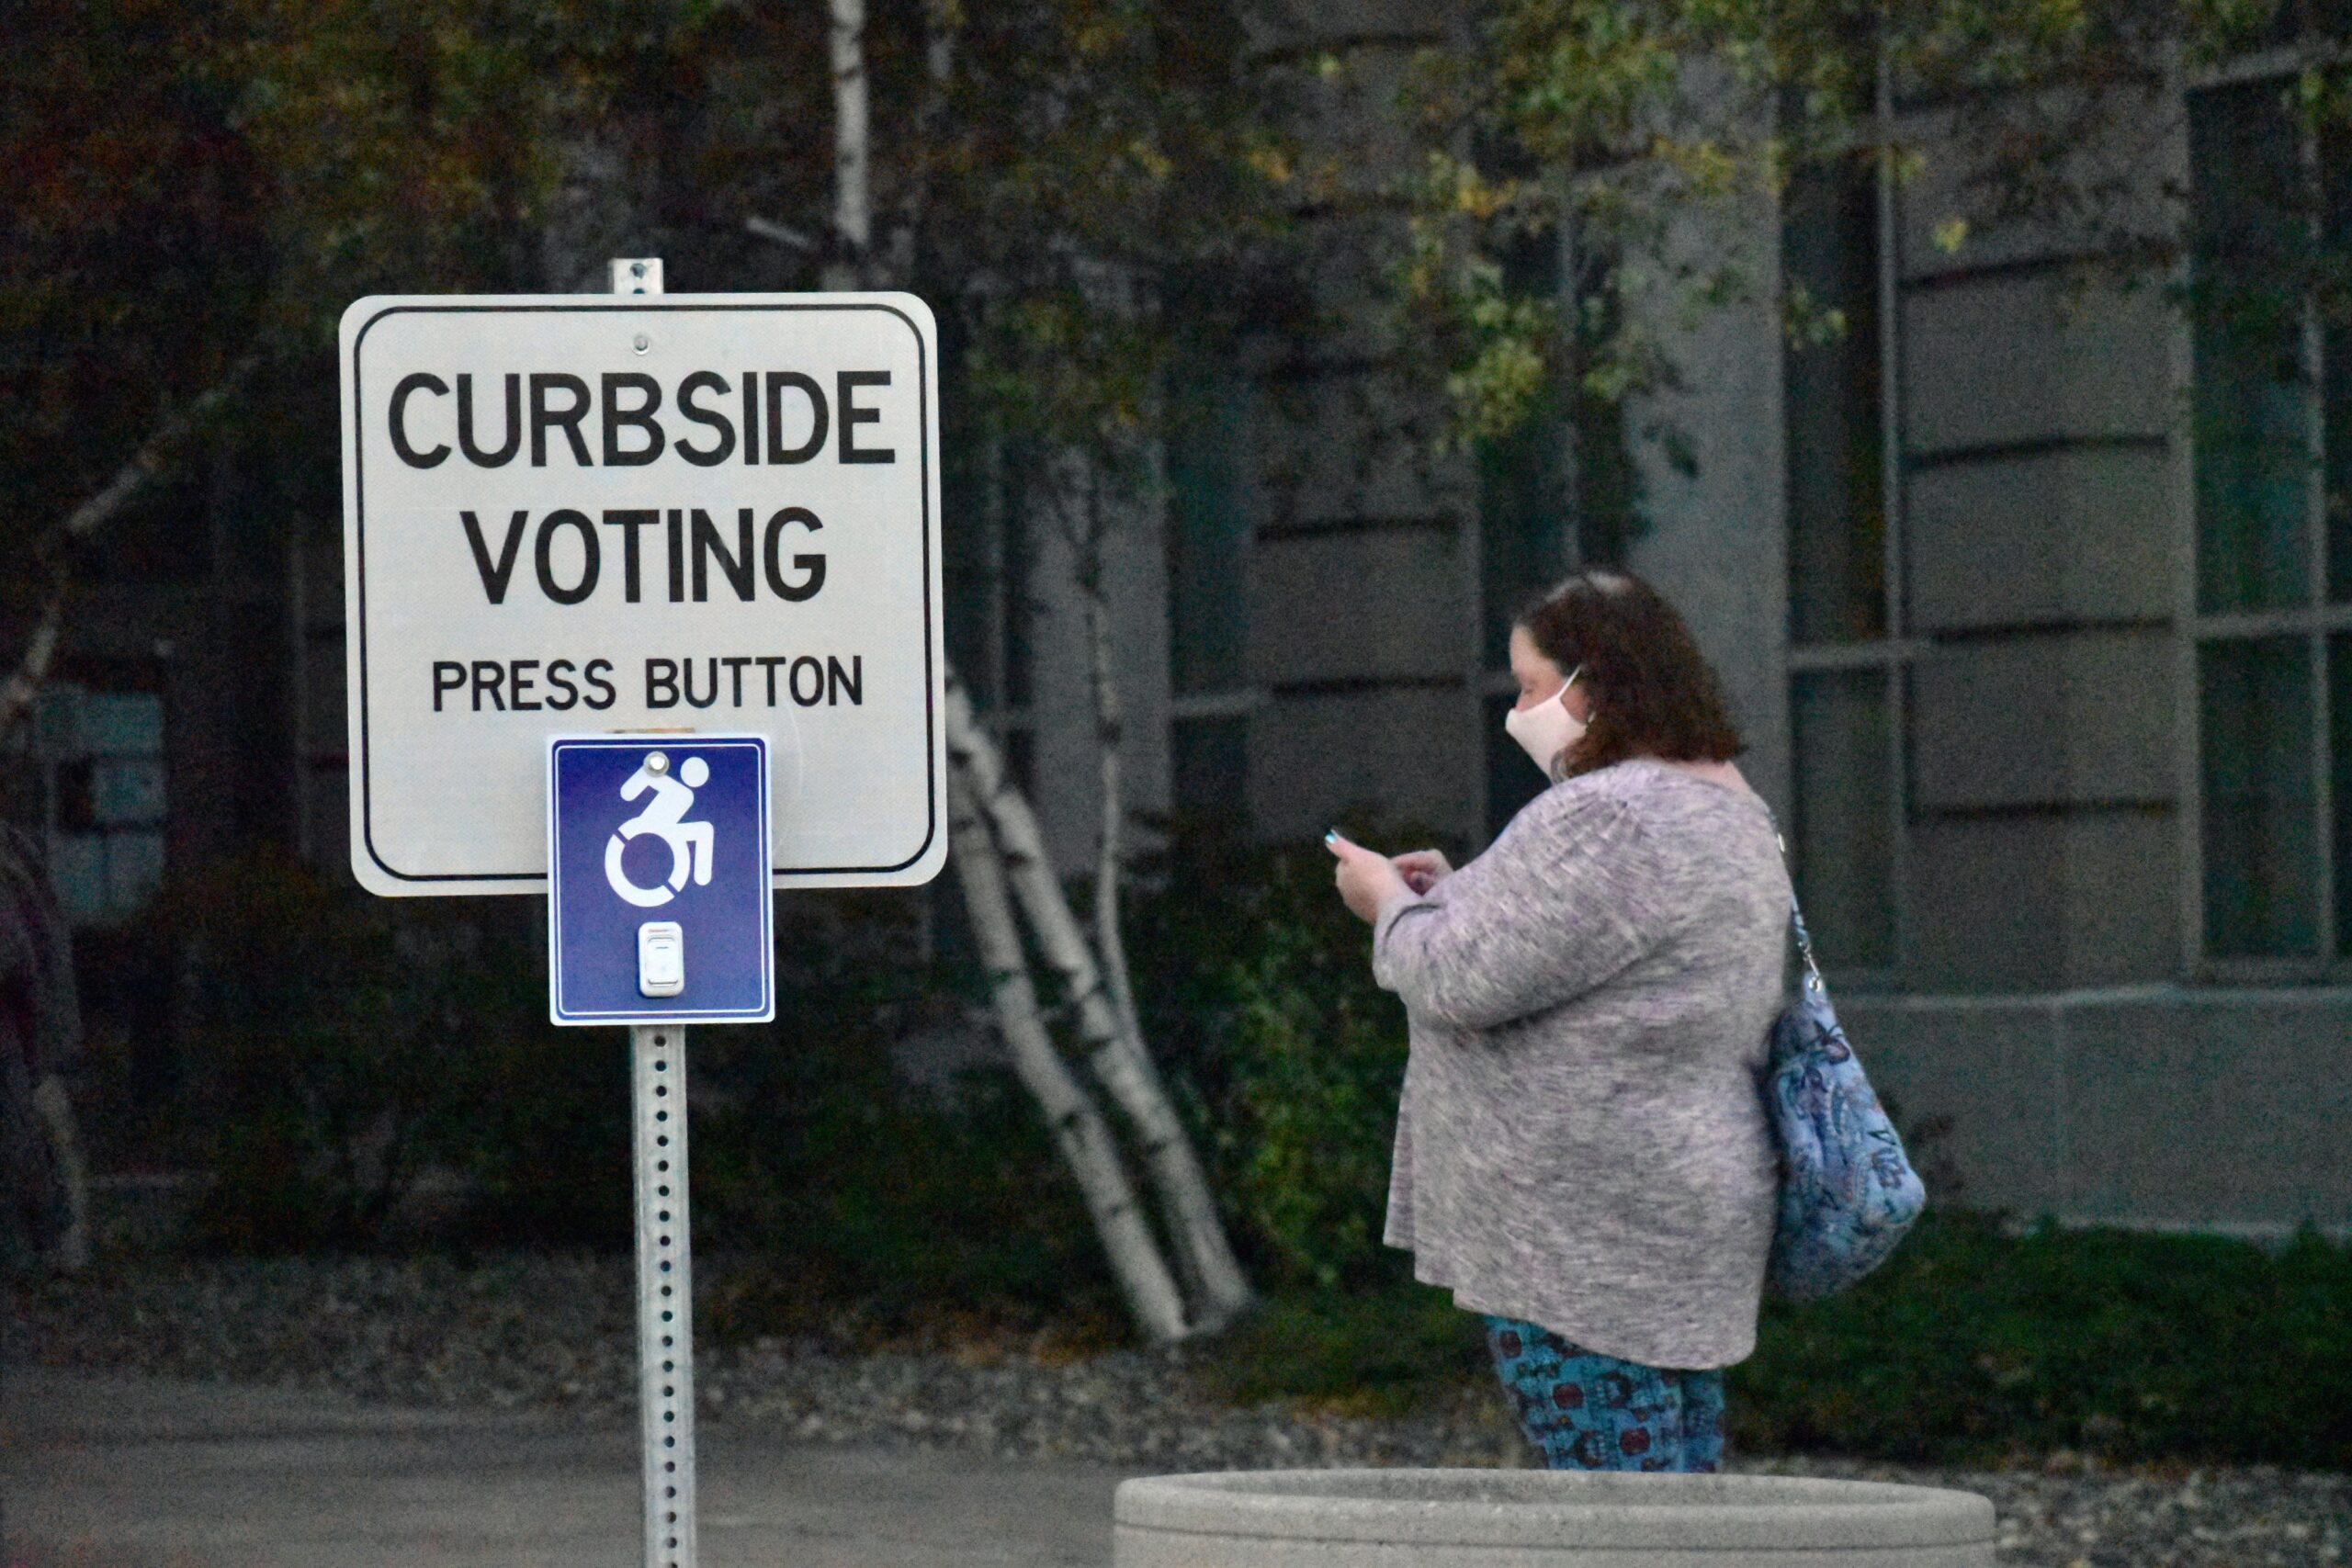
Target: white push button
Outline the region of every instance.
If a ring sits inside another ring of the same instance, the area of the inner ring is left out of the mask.
[[[684,985],[683,956],[683,934],[681,926],[675,921],[657,921],[642,923],[638,929],[638,960],[639,992],[650,998],[680,995]]]

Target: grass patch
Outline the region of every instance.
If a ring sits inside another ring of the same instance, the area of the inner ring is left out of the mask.
[[[1487,1373],[1487,1353],[1479,1320],[1454,1306],[1449,1292],[1408,1282],[1375,1292],[1358,1293],[1324,1292],[1271,1299],[1217,1339],[1195,1369],[1195,1377],[1209,1394],[1236,1405],[1294,1398],[1341,1415],[1380,1417],[1399,1416],[1454,1395],[1472,1379]]]

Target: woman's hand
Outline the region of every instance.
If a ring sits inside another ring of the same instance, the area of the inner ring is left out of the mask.
[[[1436,883],[1451,874],[1453,869],[1442,852],[1435,850],[1408,852],[1391,858],[1391,863],[1415,894],[1426,894]]]
[[[1336,857],[1335,882],[1347,908],[1367,922],[1374,919],[1382,902],[1393,892],[1412,890],[1396,866],[1388,858],[1338,836],[1335,830],[1324,840]]]

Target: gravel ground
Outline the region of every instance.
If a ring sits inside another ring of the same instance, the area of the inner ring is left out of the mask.
[[[632,1291],[628,1259],[534,1256],[461,1263],[437,1259],[157,1260],[123,1265],[8,1296],[6,1356],[62,1366],[336,1388],[363,1397],[411,1404],[558,1407],[620,1420],[635,1410]],[[697,1351],[697,1394],[704,1417],[719,1426],[763,1428],[808,1441],[964,1446],[1004,1456],[1053,1456],[1179,1471],[1328,1465],[1523,1465],[1528,1460],[1498,1389],[1473,1388],[1451,1409],[1394,1420],[1364,1420],[1287,1406],[1223,1408],[1196,1389],[1187,1349],[1076,1352],[1049,1339],[999,1337],[943,1346],[842,1354],[820,1338],[762,1339]],[[1958,1487],[1990,1496],[2000,1517],[2001,1561],[2067,1568],[2206,1568],[2337,1564],[2352,1548],[2352,1476],[2265,1467],[2106,1466],[2060,1454],[2002,1471],[1955,1471],[1812,1457],[1763,1459],[1732,1454],[1734,1472],[1871,1478]],[[725,1267],[700,1265],[705,1288]]]

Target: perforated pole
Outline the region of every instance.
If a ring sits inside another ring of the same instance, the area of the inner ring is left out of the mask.
[[[661,1024],[631,1026],[634,1181],[645,1568],[695,1568],[696,1550],[691,1264],[684,1026]],[[622,295],[660,295],[664,288],[659,258],[616,258],[610,263],[612,292]]]
[[[691,1257],[689,1229],[684,1028],[675,1024],[631,1026],[639,1337],[646,1568],[693,1568],[696,1561]]]

